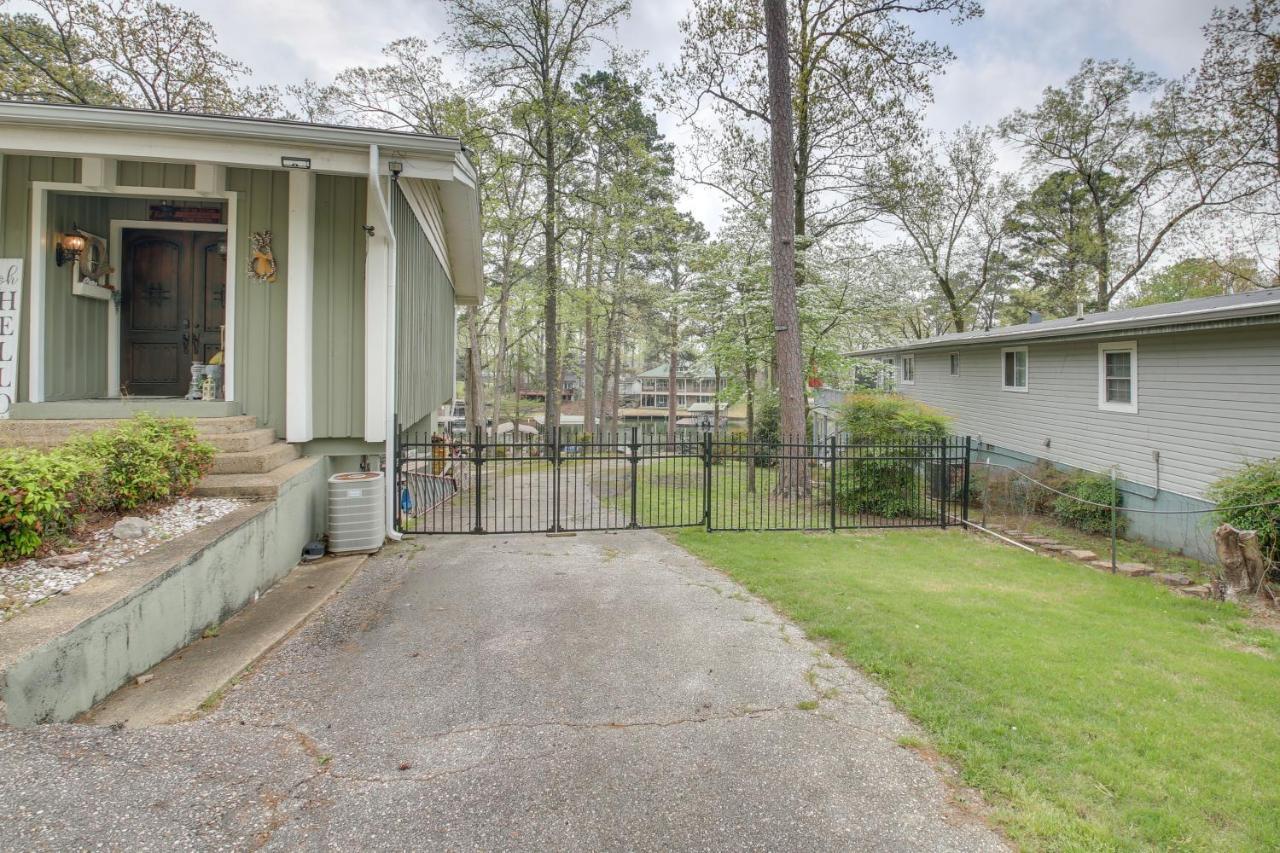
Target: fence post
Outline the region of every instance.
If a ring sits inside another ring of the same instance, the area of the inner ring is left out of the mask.
[[[944,436],[939,442],[938,474],[935,484],[938,490],[939,514],[939,524],[944,531],[947,527],[947,509],[949,486],[949,473],[947,469],[948,462],[947,445],[947,440]]]
[[[962,498],[961,517],[966,526],[969,519],[970,481],[971,436],[965,436],[965,452],[963,472]]]
[[[1111,482],[1110,534],[1111,562],[1111,570],[1114,575],[1117,571],[1117,498],[1116,471],[1113,465],[1110,472]]]
[[[704,487],[703,504],[705,528],[709,533],[712,529],[712,502],[711,498],[712,480],[712,438],[711,433],[707,431],[704,435],[703,448],[704,470]]]
[[[631,430],[631,440],[629,446],[628,461],[630,465],[630,509],[629,528],[638,528],[637,517],[637,502],[638,486],[637,488],[639,456],[638,428],[633,426]]]
[[[561,532],[560,514],[561,468],[561,430],[558,424],[556,429],[552,433],[552,469],[553,483],[551,532]]]
[[[476,426],[474,433],[473,451],[472,456],[475,469],[473,477],[473,487],[475,491],[474,502],[474,516],[473,533],[483,533],[482,514],[482,471],[484,446],[482,442],[482,427]]]
[[[829,491],[828,500],[830,507],[830,527],[833,533],[837,528],[837,473],[836,469],[837,449],[836,437],[834,431],[829,437]]]

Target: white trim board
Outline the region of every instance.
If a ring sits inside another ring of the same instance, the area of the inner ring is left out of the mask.
[[[110,224],[109,253],[112,268],[111,279],[117,293],[122,294],[122,246],[124,230],[155,230],[186,231],[208,233],[228,233],[228,226],[224,224],[165,222],[154,222],[147,220],[123,220],[111,219]],[[109,304],[107,333],[108,341],[107,376],[107,396],[113,398],[120,397],[121,337],[121,305],[113,298]],[[228,348],[224,353],[224,398],[229,401],[233,401],[230,390],[230,331],[233,320],[230,294],[234,284],[235,271],[231,264],[233,240],[227,239],[228,280],[226,285],[227,333]]]
[[[226,302],[227,322],[224,379],[224,395],[227,401],[235,401],[235,285],[238,263],[236,232],[236,211],[238,194],[230,191],[204,192],[194,190],[148,187],[114,187],[109,190],[85,184],[37,181],[31,183],[31,207],[29,255],[30,313],[27,341],[27,397],[30,402],[45,402],[45,288],[50,246],[47,233],[48,195],[53,192],[75,195],[148,197],[165,199],[182,198],[218,200],[225,202],[225,224],[144,222],[134,227],[177,230],[226,231],[229,235],[227,261],[228,277]],[[107,386],[109,394],[119,394],[119,320],[118,307],[108,311],[108,349]],[[119,241],[115,233],[113,220],[109,252],[116,271],[115,282],[119,287]],[[116,351],[113,358],[110,350],[114,334]],[[193,229],[185,229],[180,226],[198,226]]]

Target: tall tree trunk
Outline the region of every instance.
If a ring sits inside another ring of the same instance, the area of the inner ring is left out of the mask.
[[[803,443],[805,439],[804,383],[796,293],[795,240],[795,180],[793,146],[793,126],[786,4],[784,0],[764,0],[764,11],[768,65],[772,194],[771,199],[771,247],[773,308],[781,441]],[[785,496],[807,495],[808,487],[804,459],[797,454],[782,454],[775,493]]]
[[[668,449],[674,451],[676,443],[677,397],[678,375],[678,331],[679,327],[678,318],[673,316],[669,324],[669,353],[668,368],[667,419],[666,436]]]
[[[557,219],[557,158],[554,114],[554,100],[550,81],[544,77],[543,86],[545,173],[545,190],[543,223],[545,280],[544,287],[545,388],[544,419],[547,437],[555,436],[559,425],[560,403],[560,369],[558,346],[558,288],[559,284]]]
[[[614,350],[612,374],[611,411],[611,419],[616,431],[621,431],[620,412],[620,407],[621,342],[616,340]]]
[[[719,395],[721,380],[721,368],[717,361],[714,366],[714,385],[712,430],[718,432],[720,428],[720,404]]]
[[[597,431],[596,418],[596,341],[594,323],[594,307],[588,304],[584,324],[584,358],[583,381],[584,415],[584,431],[587,435],[595,437]]]
[[[754,494],[756,490],[755,439],[755,416],[754,401],[756,377],[754,364],[748,360],[745,366],[744,374],[746,381],[746,418],[747,440],[747,456],[745,461],[747,473],[747,492]]]

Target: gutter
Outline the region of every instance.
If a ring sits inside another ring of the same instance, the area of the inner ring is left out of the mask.
[[[386,228],[389,249],[387,266],[386,345],[385,351],[386,367],[385,379],[384,452],[386,461],[384,481],[384,521],[386,538],[399,542],[403,537],[394,527],[394,514],[396,509],[394,467],[396,463],[395,448],[395,421],[396,289],[396,243],[391,211],[381,187],[380,176],[380,155],[378,144],[369,144],[369,182],[371,191],[382,220],[379,226]]]

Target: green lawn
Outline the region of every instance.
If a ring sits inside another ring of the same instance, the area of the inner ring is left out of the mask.
[[[1066,561],[1033,555],[956,531],[899,531],[853,534],[713,533],[688,528],[672,534],[682,546],[725,571],[886,686],[896,703],[926,729],[932,746],[959,766],[965,782],[982,790],[1009,836],[1029,848],[1072,849],[1166,848],[1232,850],[1280,849],[1280,636],[1248,626],[1233,606],[1185,599],[1151,583],[1101,573]]]

